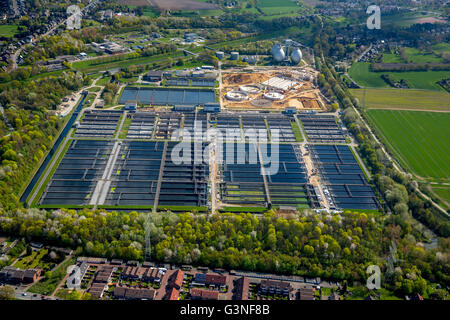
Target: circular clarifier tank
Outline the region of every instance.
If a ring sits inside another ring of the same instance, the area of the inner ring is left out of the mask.
[[[244,92],[248,94],[255,94],[259,92],[260,90],[260,88],[258,86],[254,85],[244,85],[239,87],[239,91]]]
[[[268,92],[263,95],[264,98],[269,100],[276,101],[284,99],[285,96],[282,94],[278,92]]]
[[[248,98],[248,94],[244,92],[240,91],[230,91],[226,94],[226,98],[231,101],[242,101],[247,99]]]

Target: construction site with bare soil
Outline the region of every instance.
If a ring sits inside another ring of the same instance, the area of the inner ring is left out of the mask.
[[[283,110],[287,107],[294,107],[299,111],[327,111],[329,107],[316,85],[317,71],[310,67],[272,67],[268,68],[258,67],[254,67],[243,71],[235,70],[222,72],[222,82],[220,95],[223,108],[232,110],[247,111],[278,111]]]

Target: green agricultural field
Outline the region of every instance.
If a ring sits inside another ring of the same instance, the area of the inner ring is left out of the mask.
[[[367,110],[367,114],[372,125],[380,137],[403,167],[420,178],[443,182],[450,181],[450,128],[448,124],[450,123],[450,113],[445,113],[414,111],[382,110],[373,110]]]
[[[0,25],[0,37],[11,38],[17,34],[18,30],[18,25],[14,24],[9,24],[5,25]]]
[[[420,64],[425,63],[443,63],[445,62],[443,58],[436,55],[437,54],[431,53],[424,53],[419,51],[418,49],[414,48],[407,47],[406,49],[405,47],[405,53],[407,56],[410,63],[416,63]]]
[[[381,28],[382,27],[391,24],[393,24],[402,27],[408,27],[419,22],[420,19],[432,17],[436,17],[436,15],[431,13],[427,14],[423,14],[419,12],[404,12],[406,13],[401,13],[392,15],[388,15],[382,16]]]
[[[365,106],[369,109],[386,109],[436,111],[450,111],[450,94],[446,92],[439,92],[426,90],[406,89],[396,89],[392,88],[384,89],[366,88],[368,89],[350,89],[351,93],[357,98],[358,98],[361,105],[363,102],[364,90],[366,91],[365,102]]]
[[[257,19],[261,20],[271,20],[284,17],[295,17],[299,15],[299,14],[295,12],[293,13],[288,13],[273,15],[262,16]]]
[[[200,16],[205,17],[212,17],[210,16],[216,17],[221,15],[225,13],[223,12],[225,11],[218,9],[214,10],[199,10]]]
[[[444,52],[445,52],[445,46],[437,46],[437,51],[432,47],[433,51],[428,53],[421,51],[416,48],[406,47],[404,49],[409,63],[415,63],[419,64],[430,63],[445,63],[445,60],[438,54]],[[400,55],[392,53],[383,53],[383,63],[405,63]]]
[[[150,18],[154,18],[159,16],[159,13],[155,10],[152,8],[147,8],[143,10],[143,16],[150,17]]]
[[[294,2],[291,0],[259,0],[257,4],[258,8],[260,8],[265,14],[270,15],[281,15],[290,13],[294,13],[299,10],[299,6]]]
[[[446,210],[450,209],[450,186],[442,185],[436,186],[434,185],[430,188],[432,189],[432,193],[440,199],[441,204]]]
[[[432,46],[432,50],[435,52],[440,53],[450,53],[450,43],[445,42],[441,42],[441,43],[436,44]]]
[[[436,82],[449,77],[449,71],[425,71],[421,72],[389,72],[389,73],[395,81],[399,81],[404,78],[410,85],[411,89],[416,89],[433,90],[444,91],[444,89],[439,85]]]
[[[383,55],[382,59],[383,63],[404,63],[404,62],[400,56],[396,54],[392,53],[383,53]]]
[[[349,76],[361,86],[368,87],[379,87],[381,88],[390,86],[381,78],[382,73],[376,73],[370,71],[370,63],[358,62],[353,64],[349,71]]]
[[[436,90],[443,91],[445,90],[435,82],[449,77],[449,71],[419,71],[397,72],[374,72],[370,71],[370,63],[366,62],[359,62],[354,64],[353,64],[349,71],[349,75],[360,85],[365,87],[386,88],[390,86],[380,77],[384,74],[389,74],[393,80],[398,81],[405,79],[410,85],[412,89]]]

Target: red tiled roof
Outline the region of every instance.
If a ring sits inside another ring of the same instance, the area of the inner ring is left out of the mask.
[[[235,299],[238,300],[248,300],[249,292],[249,279],[246,277],[241,277],[243,278],[239,278],[236,282],[235,291],[236,289]]]
[[[226,283],[226,276],[219,275],[213,274],[206,274],[205,281],[205,283],[210,284],[221,285],[225,285]]]
[[[219,292],[217,291],[206,290],[202,289],[194,288],[190,290],[191,297],[193,297],[205,299],[214,300],[218,300],[219,296]]]
[[[194,289],[191,289],[190,293],[192,297],[201,297],[201,289],[196,288],[192,288]]]
[[[183,271],[179,269],[175,272],[173,279],[174,279],[173,281],[174,285],[175,285],[179,288],[181,288],[183,283],[184,275],[184,271]]]
[[[179,291],[177,289],[173,288],[172,288],[170,292],[170,294],[168,300],[178,300],[179,296]]]
[[[154,299],[155,294],[155,290],[153,289],[142,288],[124,287],[117,286],[114,290],[114,294],[115,296],[120,298],[137,299]]]
[[[206,290],[202,290],[202,298],[205,299],[214,300],[218,300],[219,296],[219,292],[215,291]]]
[[[114,296],[120,297],[124,297],[125,296],[126,288],[124,287],[116,286],[114,289]]]
[[[311,288],[301,288],[300,291],[300,300],[314,300],[314,290]]]

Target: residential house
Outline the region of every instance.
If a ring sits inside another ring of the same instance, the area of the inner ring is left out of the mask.
[[[139,262],[134,260],[131,260],[127,261],[126,265],[129,266],[138,266],[139,264]]]
[[[310,301],[314,300],[314,289],[311,287],[306,288],[305,286],[305,288],[301,288],[299,294],[299,300],[303,300]]]
[[[190,290],[191,299],[214,300],[218,300],[219,298],[219,292],[217,291],[208,290],[196,288],[194,288]]]
[[[179,290],[175,289],[177,288],[172,288],[169,291],[168,295],[167,293],[167,300],[178,300],[179,298]]]
[[[222,275],[212,274],[206,274],[205,277],[205,284],[208,285],[212,285],[218,287],[225,287],[226,285],[227,277]]]
[[[36,282],[41,273],[41,270],[39,269],[27,269],[26,271],[25,269],[23,280],[26,283],[32,283]]]
[[[259,291],[264,294],[276,294],[281,295],[288,296],[292,288],[290,284],[291,283],[286,282],[270,280],[262,280],[259,287]]]
[[[122,299],[135,300],[139,299],[142,300],[152,300],[155,298],[156,292],[154,289],[142,288],[127,287],[121,286],[117,286],[114,290],[114,297],[118,299]]]
[[[106,285],[107,284],[103,283],[94,282],[91,286],[88,291],[91,295],[91,297],[99,299],[102,298]]]
[[[87,257],[78,257],[76,263],[86,262],[90,264],[105,264],[107,263],[107,259],[105,258]],[[83,91],[83,94],[88,94],[88,91]]]
[[[142,280],[146,282],[149,282],[160,283],[164,275],[164,274],[161,269],[155,268],[146,268],[143,270],[145,270],[142,276]]]
[[[249,296],[249,279],[246,277],[242,277],[234,281],[234,292],[233,299],[236,300],[248,300]]]
[[[106,284],[110,282],[112,273],[114,272],[116,268],[108,265],[108,266],[100,266],[95,277],[94,282],[102,283],[106,283]]]
[[[328,298],[328,300],[337,301],[335,300],[340,300],[340,296],[337,294],[333,292]]]
[[[119,259],[112,259],[111,261],[111,265],[121,265],[123,264],[123,260]]]
[[[175,273],[174,272],[169,280],[169,283],[172,287],[177,289],[178,290],[182,288],[184,277],[184,271],[178,269]]]
[[[27,283],[32,283],[37,280],[41,273],[41,269],[28,269],[24,270],[16,268],[9,266],[3,268],[0,272],[0,281],[2,282],[14,284]]]
[[[122,278],[124,279],[133,281],[141,279],[146,270],[145,268],[134,266],[129,266],[125,267],[121,275]]]
[[[146,261],[142,263],[142,267],[151,268],[149,267],[154,267],[155,265],[154,263],[147,261]]]

